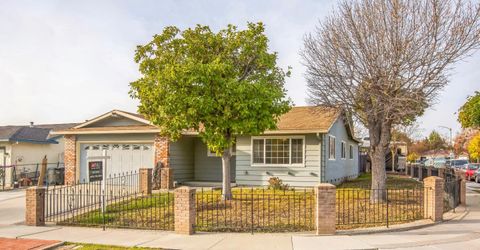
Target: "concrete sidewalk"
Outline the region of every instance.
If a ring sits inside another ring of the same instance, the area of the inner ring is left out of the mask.
[[[128,246],[156,247],[170,249],[293,249],[297,250],[318,249],[480,249],[480,193],[472,192],[472,188],[480,188],[480,184],[475,187],[471,186],[467,195],[468,211],[457,210],[458,216],[449,221],[431,226],[408,231],[378,233],[372,234],[324,236],[316,236],[312,234],[256,234],[252,235],[248,233],[201,233],[191,236],[178,235],[171,232],[140,230],[107,229],[105,232],[98,228],[66,227],[53,226],[45,227],[31,227],[19,225],[0,226],[0,237],[54,240],[87,243]]]

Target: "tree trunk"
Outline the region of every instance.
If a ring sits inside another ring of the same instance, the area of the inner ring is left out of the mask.
[[[230,169],[231,151],[231,147],[230,147],[226,149],[225,149],[222,155],[222,171],[223,175],[222,182],[222,199],[225,200],[230,200],[232,199],[231,188],[231,178]]]
[[[383,121],[383,119],[379,119],[369,123],[370,148],[370,152],[372,164],[372,172],[371,195],[371,202],[381,202],[385,201],[386,197],[386,167],[385,163],[386,157],[386,153],[389,149],[389,145],[391,137],[391,124],[387,122]]]

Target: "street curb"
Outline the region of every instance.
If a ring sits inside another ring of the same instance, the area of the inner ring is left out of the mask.
[[[60,241],[62,242],[55,243],[51,245],[47,246],[44,247],[39,249],[40,250],[52,250],[60,246],[62,246],[66,243],[64,241]]]

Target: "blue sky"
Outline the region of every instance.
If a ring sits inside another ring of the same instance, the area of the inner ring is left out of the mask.
[[[285,82],[288,94],[297,105],[306,105],[306,88],[303,75],[304,71],[298,53],[302,46],[302,38],[307,33],[332,10],[337,1],[146,1],[0,1],[0,88],[1,94],[0,125],[17,124],[26,124],[30,121],[38,123],[80,122],[113,109],[135,111],[137,103],[128,96],[128,83],[139,77],[133,58],[136,45],[147,43],[153,35],[162,31],[165,26],[172,25],[184,28],[200,24],[208,25],[217,30],[231,23],[244,28],[247,22],[264,21],[272,50],[278,52],[280,67],[292,66],[292,77]],[[430,109],[419,120],[425,134],[435,128],[446,135],[448,131],[437,129],[439,125],[453,127],[456,132],[460,129],[454,114],[469,94],[480,89],[480,52],[457,65],[450,78],[451,82],[442,93],[437,104]]]

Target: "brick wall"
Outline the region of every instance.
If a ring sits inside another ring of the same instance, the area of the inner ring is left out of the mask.
[[[25,221],[26,225],[31,226],[41,226],[45,225],[44,211],[45,207],[45,188],[41,187],[31,187],[26,190],[26,208]]]
[[[333,184],[323,183],[317,186],[315,190],[316,194],[316,231],[317,235],[322,234],[335,234],[336,226],[335,228],[336,220],[336,188]]]
[[[175,202],[174,206],[175,206],[174,210],[175,218],[175,232],[181,234],[185,234],[190,235],[194,233],[194,228],[196,212],[195,201],[195,189],[188,187],[182,187],[175,189],[175,199],[174,197]]]
[[[71,185],[75,184],[76,180],[76,136],[74,135],[65,135],[64,140],[65,138],[64,147],[64,153],[65,175],[65,184],[67,185]]]
[[[170,143],[168,138],[167,137],[163,137],[159,135],[156,135],[155,138],[154,142],[155,154],[155,163],[156,165],[159,161],[160,162],[162,163],[163,167],[168,168],[170,167],[169,160],[169,149]]]

